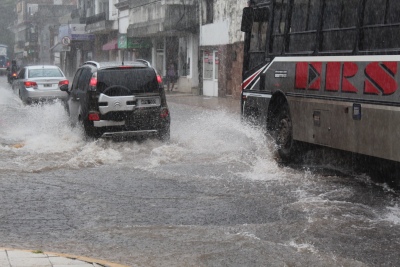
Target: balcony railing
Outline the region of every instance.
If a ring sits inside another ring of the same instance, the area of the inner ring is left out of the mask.
[[[97,14],[93,16],[87,17],[85,19],[86,24],[92,24],[100,21],[104,21],[109,19],[108,12],[106,13],[107,12],[103,12],[98,14]]]
[[[190,31],[196,31],[198,28],[198,15],[196,11],[196,7],[187,5],[186,6],[180,5],[168,5],[166,9],[164,24],[164,29],[167,30]]]

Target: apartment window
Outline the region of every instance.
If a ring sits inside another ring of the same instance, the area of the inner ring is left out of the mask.
[[[208,24],[213,23],[213,19],[214,11],[213,13],[214,7],[214,0],[203,0],[203,8],[202,12],[203,20],[202,18],[203,24]]]

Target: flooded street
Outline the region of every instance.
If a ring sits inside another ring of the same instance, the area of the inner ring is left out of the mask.
[[[399,192],[385,185],[372,182],[368,175],[351,173],[336,166],[304,166],[295,169],[277,164],[273,144],[260,129],[241,123],[239,112],[228,108],[207,108],[194,104],[215,101],[204,97],[173,94],[167,96],[171,114],[171,142],[167,144],[154,139],[119,142],[107,140],[85,140],[81,128],[71,128],[65,110],[61,103],[31,106],[24,106],[4,77],[0,78],[0,247],[34,249],[87,256],[116,262],[130,266],[400,266],[400,203]]]

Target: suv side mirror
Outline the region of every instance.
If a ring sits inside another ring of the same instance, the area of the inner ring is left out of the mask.
[[[65,92],[69,93],[68,88],[69,90],[68,84],[64,84],[60,86],[60,90]]]

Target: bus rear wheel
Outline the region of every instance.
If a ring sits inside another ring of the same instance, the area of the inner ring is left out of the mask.
[[[285,161],[289,161],[293,159],[294,153],[294,144],[292,132],[292,124],[290,116],[288,104],[284,103],[278,110],[276,115],[276,119],[274,120],[275,124],[272,128],[273,133],[272,135],[275,140],[280,158]]]

